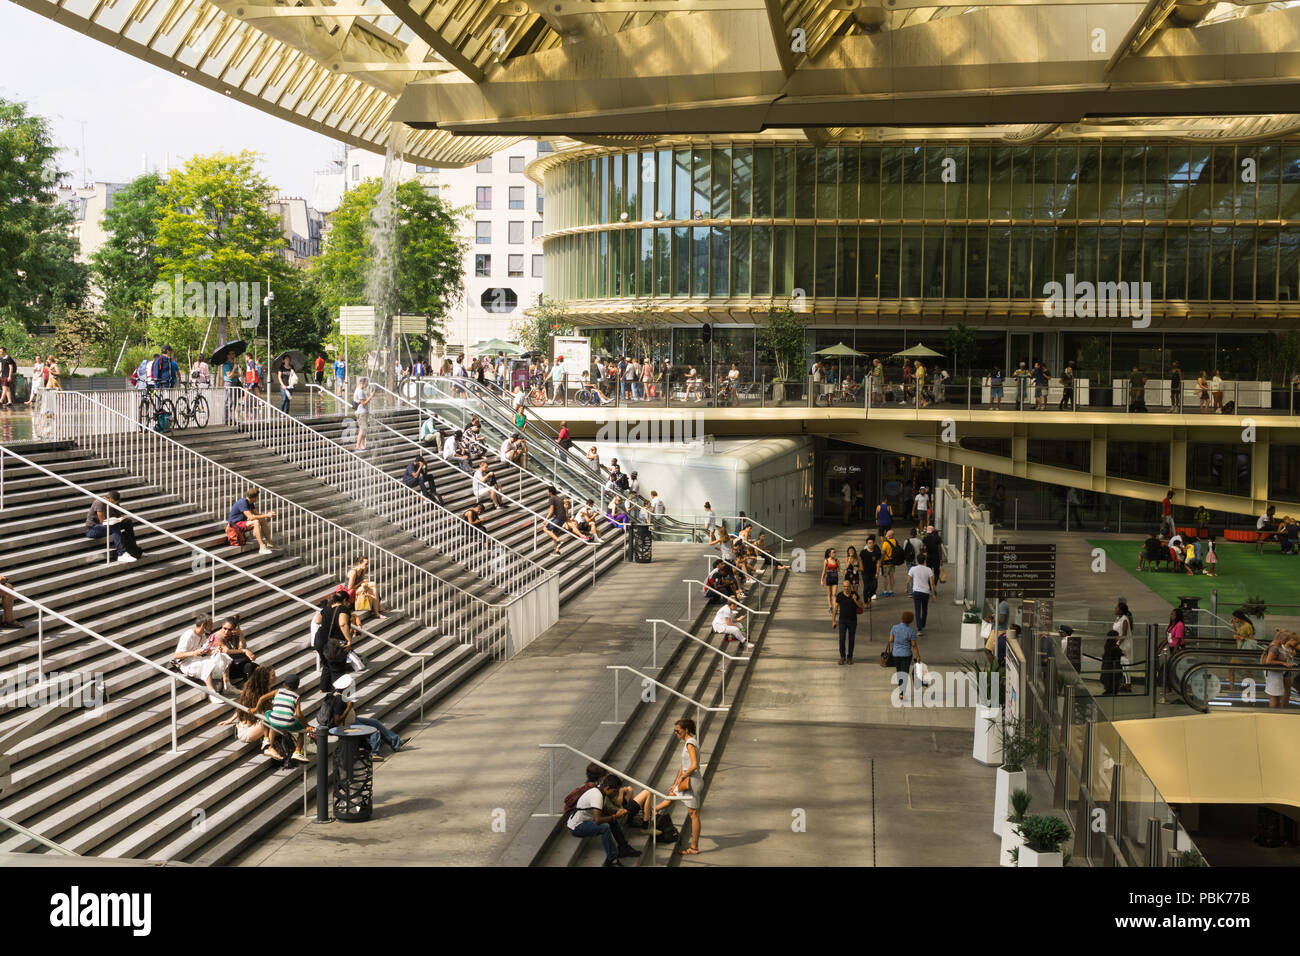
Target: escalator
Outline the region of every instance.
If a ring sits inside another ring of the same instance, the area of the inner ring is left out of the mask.
[[[1269,699],[1266,693],[1267,671],[1278,669],[1259,664],[1261,651],[1219,646],[1198,646],[1177,651],[1166,660],[1165,665],[1169,670],[1167,686],[1176,692],[1188,706],[1203,713],[1213,710],[1246,710],[1256,708],[1269,709]],[[1300,687],[1292,687],[1286,708],[1300,708]]]

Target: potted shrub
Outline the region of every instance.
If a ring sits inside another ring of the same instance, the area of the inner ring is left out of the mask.
[[[1005,723],[1002,736],[1002,763],[997,772],[994,815],[994,832],[1000,837],[1003,833],[1010,806],[1010,794],[1015,789],[1025,789],[1027,780],[1026,765],[1040,761],[1048,755],[1051,744],[1045,728],[1028,724],[1021,718]]]
[[[997,659],[985,653],[974,658],[962,659],[958,662],[970,683],[970,696],[975,702],[973,758],[986,766],[998,766],[1002,761],[1002,742],[1000,727],[1002,712],[1001,705],[1005,675]]]
[[[1023,841],[1018,853],[1018,865],[1026,867],[1049,867],[1060,868],[1065,865],[1061,845],[1072,835],[1069,826],[1062,820],[1052,815],[1027,815],[1017,826]]]
[[[1029,793],[1022,789],[1015,789],[1010,796],[1011,812],[1007,819],[1008,826],[1004,827],[1001,841],[1000,866],[1014,867],[1018,858],[1017,849],[1023,845],[1024,840],[1016,826],[1023,821],[1031,799]]]
[[[966,651],[972,651],[980,649],[979,634],[981,619],[979,612],[968,606],[963,613],[961,625],[960,649]]]

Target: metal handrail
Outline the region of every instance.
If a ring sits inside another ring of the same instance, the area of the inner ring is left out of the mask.
[[[732,661],[748,661],[750,657],[742,655],[733,655],[720,648],[716,647],[686,630],[664,619],[645,619],[645,623],[651,623],[656,626],[653,633],[654,637],[652,656],[652,666],[657,667],[657,624],[664,624],[680,634],[702,645],[715,653]]]
[[[696,707],[697,719],[700,712],[713,713],[729,712],[729,705],[710,707],[688,696],[628,665],[606,665],[606,670],[617,671],[627,671],[660,688]],[[614,685],[614,723],[619,723],[618,716],[618,679],[616,673]]]
[[[320,611],[319,605],[286,590],[247,569],[241,567],[216,554],[127,509],[119,504],[112,504],[113,510],[173,541],[189,549],[194,554],[212,562],[213,598],[215,602],[215,582],[216,566],[220,564],[259,585],[314,611]],[[25,465],[96,501],[101,500],[101,496],[1,445],[0,455],[14,458]],[[359,625],[355,629],[364,635],[408,656],[421,658],[421,683],[423,691],[424,671],[423,658],[437,656],[433,653],[411,651]],[[0,511],[3,511],[3,483],[0,481]],[[209,608],[215,620],[215,603]],[[105,534],[106,541],[111,539],[111,534]],[[423,717],[423,701],[421,707]]]
[[[733,598],[726,595],[702,581],[695,579],[682,579],[682,583],[697,584],[709,591],[716,594],[726,602],[730,603],[733,602],[750,614],[765,615],[770,615],[770,611],[755,610],[750,608]],[[690,593],[688,589],[688,609],[687,614],[690,615]]]
[[[777,587],[777,585],[765,582],[734,564],[720,557],[708,555],[702,555],[707,561],[714,562],[719,562],[739,572],[750,580],[762,586],[769,588]]]
[[[728,540],[733,542],[737,539],[743,540],[746,547],[752,548],[766,559],[770,560],[774,566],[781,562],[776,556],[746,539],[741,539],[739,534],[734,533],[727,531]],[[709,546],[715,546],[721,543],[721,539],[711,539],[703,543]]]
[[[251,408],[255,416],[236,425],[290,461],[304,467],[319,480],[343,492],[424,542],[439,549],[474,573],[485,576],[484,567],[500,560],[500,555],[483,557],[477,564],[463,561],[465,549],[454,546],[464,540],[466,527],[471,528],[470,537],[514,555],[514,560],[505,570],[503,588],[515,596],[536,588],[547,576],[554,574],[480,529],[467,525],[462,518],[345,447],[250,392],[242,390],[235,399],[247,411]],[[295,436],[306,440],[309,450],[305,458],[298,446],[285,447],[271,431],[272,422],[280,422]],[[337,454],[340,449],[347,453],[357,472],[338,482],[329,463],[337,464]],[[396,499],[386,498],[378,489],[391,489]],[[378,485],[364,477],[372,473],[378,480]],[[268,427],[259,433],[256,427],[261,425]]]
[[[393,589],[409,596],[408,615],[428,627],[442,626],[460,640],[502,661],[511,655],[511,637],[516,651],[555,622],[558,591],[553,573],[543,580],[550,590],[542,604],[532,599],[537,590],[496,604],[445,581],[411,561],[387,551],[363,537],[267,489],[266,502],[286,527],[285,537],[307,562],[342,577],[353,564],[348,554],[371,555],[377,578],[389,580]],[[84,393],[57,392],[56,427],[63,437],[113,460],[120,459],[130,471],[209,512],[225,517],[228,504],[258,483],[155,431],[147,430]],[[470,620],[476,609],[486,618]],[[456,627],[445,627],[449,619]]]
[[[766,526],[747,515],[743,516],[720,515],[716,511],[708,515],[702,513],[684,512],[674,512],[672,517],[676,519],[691,521],[698,519],[706,520],[711,516],[720,521],[734,522],[738,525],[742,520],[779,540],[783,543],[793,543],[794,538],[785,536]]]
[[[567,750],[579,757],[597,765],[618,776],[624,781],[633,784],[646,790],[663,800],[682,801],[691,799],[687,796],[666,794],[618,769],[611,766],[567,744],[555,743],[551,744],[538,744],[539,749],[555,750],[560,749]],[[554,807],[554,783],[552,775],[552,785],[550,789],[551,801],[550,805]],[[549,815],[556,816],[560,815],[553,812]]]
[[[15,831],[21,835],[37,842],[65,856],[78,857],[83,855],[75,852],[5,817],[0,816],[0,827],[6,827]]]

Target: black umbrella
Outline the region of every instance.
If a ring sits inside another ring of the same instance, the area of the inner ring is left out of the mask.
[[[283,361],[286,357],[290,359],[291,367],[296,371],[302,371],[306,365],[306,355],[300,350],[292,349],[281,353],[275,357],[271,367],[271,372],[274,373],[282,368]]]
[[[232,353],[236,357],[244,353],[248,347],[247,343],[242,340],[233,340],[220,346],[213,353],[210,359],[210,364],[218,366],[224,364],[226,355]]]

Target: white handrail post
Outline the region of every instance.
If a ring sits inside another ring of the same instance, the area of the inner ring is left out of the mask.
[[[420,710],[420,717],[423,722],[425,714],[424,708],[425,706],[425,665],[426,659],[423,655],[420,659],[421,671],[421,687]]]
[[[617,724],[619,707],[618,705],[619,689],[618,670],[613,671],[614,685],[614,708],[613,723]]]
[[[726,663],[720,664],[721,676],[721,700],[725,705],[726,699],[725,683],[727,668]]]
[[[171,681],[171,699],[170,703],[171,715],[171,727],[172,753],[179,753],[177,727],[177,681],[174,676]]]
[[[44,680],[43,634],[43,608],[38,607],[38,631],[37,640],[38,662],[38,679],[42,684]]]
[[[550,815],[553,816],[557,815],[554,808],[555,796],[555,771],[554,764],[555,750],[548,750],[549,762],[548,806],[550,807]]]
[[[211,563],[210,607],[210,614],[212,618],[214,626],[216,622],[215,599],[215,588],[216,562],[214,559]]]
[[[652,666],[658,669],[657,660],[657,646],[658,642],[657,635],[657,629],[658,621],[656,620],[652,622],[653,635],[652,642]]]
[[[691,587],[688,582],[687,603],[687,614],[685,618],[687,620],[691,620]]]

